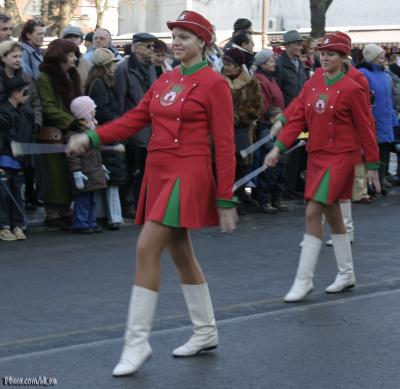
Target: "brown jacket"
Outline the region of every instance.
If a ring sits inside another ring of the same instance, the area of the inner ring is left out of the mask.
[[[94,191],[94,190],[106,188],[107,186],[105,175],[102,166],[101,152],[99,150],[91,149],[82,156],[71,156],[67,157],[69,168],[71,172],[80,171],[88,178],[83,189],[81,190],[77,189],[74,183],[72,173],[71,178],[73,183],[73,194],[76,195],[86,192]],[[76,133],[72,132],[68,132],[66,135],[66,141],[68,142],[69,138]]]
[[[255,135],[254,130],[256,125],[256,121],[259,117],[262,106],[263,99],[259,83],[255,78],[243,70],[239,76],[233,80],[225,77],[231,89],[232,93],[234,109],[235,137],[237,152],[245,148],[254,142]],[[252,158],[247,158],[244,162],[240,156],[237,160],[239,164],[243,162],[247,164],[251,163]]]

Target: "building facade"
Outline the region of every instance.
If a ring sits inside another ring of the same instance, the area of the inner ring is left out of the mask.
[[[189,9],[199,12],[208,17],[218,30],[230,30],[235,20],[240,17],[251,19],[255,30],[261,30],[262,24],[262,0],[140,0],[120,0],[119,13],[119,35],[138,31],[161,32],[166,31],[166,21],[175,19],[183,9]],[[334,0],[327,13],[327,26],[339,27],[344,26],[389,25],[399,24],[400,4],[399,0],[382,0],[378,3],[374,0]],[[268,12],[267,21],[268,30],[273,31],[286,30],[310,27],[310,17],[309,0],[268,0],[267,5]]]

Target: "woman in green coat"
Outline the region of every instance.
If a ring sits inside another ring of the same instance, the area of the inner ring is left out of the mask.
[[[78,49],[74,42],[63,39],[56,39],[50,43],[44,57],[43,62],[40,66],[40,73],[37,83],[37,89],[42,103],[43,127],[53,127],[61,130],[63,138],[68,131],[78,128],[80,123],[72,115],[69,109],[71,101],[80,94],[80,83],[79,74],[75,66]],[[69,222],[71,197],[71,185],[65,155],[61,154],[49,154],[44,157],[44,161],[47,173],[43,178],[45,189],[45,194],[44,198],[46,215],[46,225],[56,227],[67,228]]]

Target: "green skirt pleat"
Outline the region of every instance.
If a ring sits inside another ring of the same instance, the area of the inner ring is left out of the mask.
[[[180,179],[177,179],[172,189],[165,212],[163,219],[162,224],[170,227],[179,228],[180,226]]]
[[[330,181],[330,172],[331,171],[327,170],[320,182],[319,186],[313,199],[318,202],[325,204],[328,204],[329,189]]]

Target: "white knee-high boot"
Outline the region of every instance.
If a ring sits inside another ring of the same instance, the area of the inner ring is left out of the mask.
[[[354,225],[352,215],[352,205],[351,201],[347,201],[349,202],[344,202],[340,203],[341,210],[343,219],[346,229],[347,233],[349,236],[350,242],[354,242]]]
[[[211,300],[207,283],[197,285],[189,285],[185,284],[181,285],[184,297],[193,326],[193,334],[187,343],[173,350],[173,357],[186,357],[193,356],[203,351],[208,351],[217,348],[218,344],[218,333]]]
[[[124,338],[125,342],[121,357],[119,362],[113,370],[113,376],[119,376],[131,374],[137,371],[146,361],[152,355],[152,350],[148,342],[159,294],[152,290],[141,287],[133,286],[128,314],[127,325]]]
[[[350,242],[353,243],[354,241],[354,225],[352,215],[352,205],[351,201],[347,201],[349,202],[340,202],[340,206],[343,220],[347,233],[349,236]],[[332,239],[326,242],[327,247],[328,246],[333,246],[333,244]]]
[[[327,293],[338,293],[346,289],[351,288],[355,286],[355,280],[351,246],[348,234],[332,234],[333,247],[338,269],[338,272],[336,277],[334,283],[327,287],[326,290]]]
[[[285,295],[284,300],[286,302],[296,302],[301,301],[305,298],[307,294],[311,293],[313,289],[313,280],[314,272],[318,259],[322,243],[322,241],[313,235],[304,234],[303,242],[296,276],[293,284],[289,292]]]

